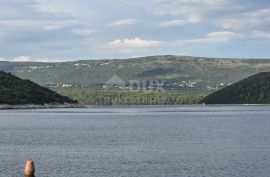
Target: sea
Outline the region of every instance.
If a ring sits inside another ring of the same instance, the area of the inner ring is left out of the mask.
[[[95,107],[75,109],[43,109],[21,110],[0,110],[0,177],[24,177],[24,167],[27,159],[34,159],[37,177],[270,177],[270,106],[250,105],[233,105],[231,106],[143,106]]]

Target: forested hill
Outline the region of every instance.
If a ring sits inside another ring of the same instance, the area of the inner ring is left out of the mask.
[[[1,71],[0,72],[0,104],[20,105],[27,104],[37,104],[54,103],[58,104],[67,103],[75,103],[77,102],[70,99],[52,91],[46,88],[42,87],[37,84],[36,84],[29,80],[24,80],[12,75],[12,74]]]
[[[265,72],[250,77],[234,84],[218,91],[213,93],[206,97],[201,101],[201,103],[212,104],[270,104],[270,72]]]
[[[195,86],[202,89],[207,87],[207,85],[223,85],[225,86],[257,73],[270,71],[270,60],[264,59],[221,59],[197,57],[179,56],[154,56],[150,57],[146,57],[120,60],[121,59],[109,60],[91,60],[57,63],[23,62],[0,62],[0,70],[10,72],[21,78],[29,79],[43,86],[60,86],[64,85],[75,86],[99,86],[103,84],[115,74],[128,83],[131,80],[164,80],[168,82],[181,85],[190,81],[195,83]]]

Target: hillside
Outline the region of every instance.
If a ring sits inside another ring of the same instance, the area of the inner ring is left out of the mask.
[[[79,103],[85,105],[168,105],[185,104],[183,105],[192,104],[196,104],[204,97],[210,93],[206,92],[200,92],[186,93],[172,92],[144,91],[140,91],[118,90],[113,90],[91,89],[87,89],[79,88],[81,89],[73,88],[61,88],[56,90],[59,94],[68,96],[73,99],[78,100]]]
[[[213,93],[201,100],[201,103],[212,104],[270,104],[270,72],[266,72],[258,74],[257,74],[250,77],[218,91]]]
[[[200,91],[201,90],[206,90],[209,85],[215,88],[217,87],[221,88],[257,73],[270,71],[270,60],[262,59],[223,59],[196,57],[180,56],[153,56],[151,57],[146,57],[129,59],[101,60],[89,60],[58,63],[22,62],[0,62],[0,70],[10,72],[21,78],[29,79],[43,86],[50,87],[92,87],[96,88],[100,87],[111,77],[115,74],[128,83],[131,80],[165,80],[168,84],[168,89],[183,89]]]
[[[68,103],[77,103],[67,97],[65,97],[46,88],[40,86],[29,80],[24,80],[12,75],[12,74],[1,71],[0,72],[0,104],[20,105],[29,104],[38,104],[55,103],[59,104]]]

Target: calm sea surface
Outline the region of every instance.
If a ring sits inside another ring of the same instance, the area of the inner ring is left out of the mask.
[[[36,165],[36,177],[175,177],[270,177],[270,107],[264,106],[203,107],[190,106],[186,107],[110,107],[83,109],[60,109],[38,110],[0,110],[0,177],[23,177],[24,166],[27,158],[33,158]]]

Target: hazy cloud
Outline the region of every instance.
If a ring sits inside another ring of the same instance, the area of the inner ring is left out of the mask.
[[[13,19],[15,20],[0,20],[0,27],[3,28],[27,28],[34,29],[53,30],[62,28],[74,25],[76,24],[76,22],[72,20],[56,20],[58,21],[50,20],[39,20],[41,21],[35,20],[27,20],[21,19],[23,20],[17,19]]]
[[[92,35],[98,32],[95,30],[84,28],[81,29],[72,29],[72,32],[77,35],[81,37],[86,37],[86,38],[94,36]]]
[[[50,58],[32,58],[29,56],[19,56],[15,57],[12,61],[13,62],[31,62],[29,61],[34,62],[63,62],[66,60],[62,59],[58,59],[52,58],[54,59]],[[2,58],[3,60],[5,59],[3,58]],[[0,60],[1,62],[1,57]]]
[[[270,32],[259,31],[255,31],[254,33],[255,37],[263,38],[266,39],[270,39]]]
[[[108,24],[107,25],[107,26],[112,27],[124,27],[136,25],[138,22],[138,20],[134,19],[123,19],[125,20],[120,20],[112,22]]]
[[[230,17],[217,20],[217,24],[227,29],[242,30],[246,30],[263,29],[261,28],[267,29],[265,28],[269,29],[270,25],[270,9],[261,9],[253,11],[237,14],[235,14]]]
[[[238,36],[239,35],[233,32],[227,31],[222,31],[220,32],[212,32],[205,35],[204,37],[195,39],[185,40],[179,40],[178,39],[177,44],[181,45],[194,44],[205,44],[218,43],[222,43],[227,42],[234,38]]]
[[[34,7],[37,11],[56,16],[63,17],[71,15],[74,13],[74,7],[76,7],[76,2],[72,0],[33,0],[32,7]]]
[[[164,21],[159,23],[159,26],[164,27],[177,27],[193,23],[197,23],[200,22],[200,18],[196,18],[195,17],[191,18],[187,20],[172,20]]]
[[[30,61],[31,58],[28,56],[18,56],[14,58],[13,61],[16,62],[26,62]]]
[[[1,0],[0,13],[0,57],[10,61],[17,60],[46,60],[55,61],[59,58],[64,58],[68,60],[96,58],[109,58],[164,54],[182,54],[227,57],[225,56],[243,56],[270,57],[269,47],[270,9],[270,2],[265,0],[169,0],[119,0],[115,1],[101,0],[82,0],[78,1],[68,0]],[[214,45],[200,45],[202,44],[216,44]],[[22,55],[27,54],[29,58]],[[192,47],[196,45],[196,50]]]
[[[175,1],[167,0],[157,0],[155,1],[156,7],[156,11],[154,12],[158,15],[166,15],[177,16],[181,16],[192,19],[195,16],[200,19],[205,17],[210,14],[214,11],[225,9],[231,2],[231,0],[173,0]]]

